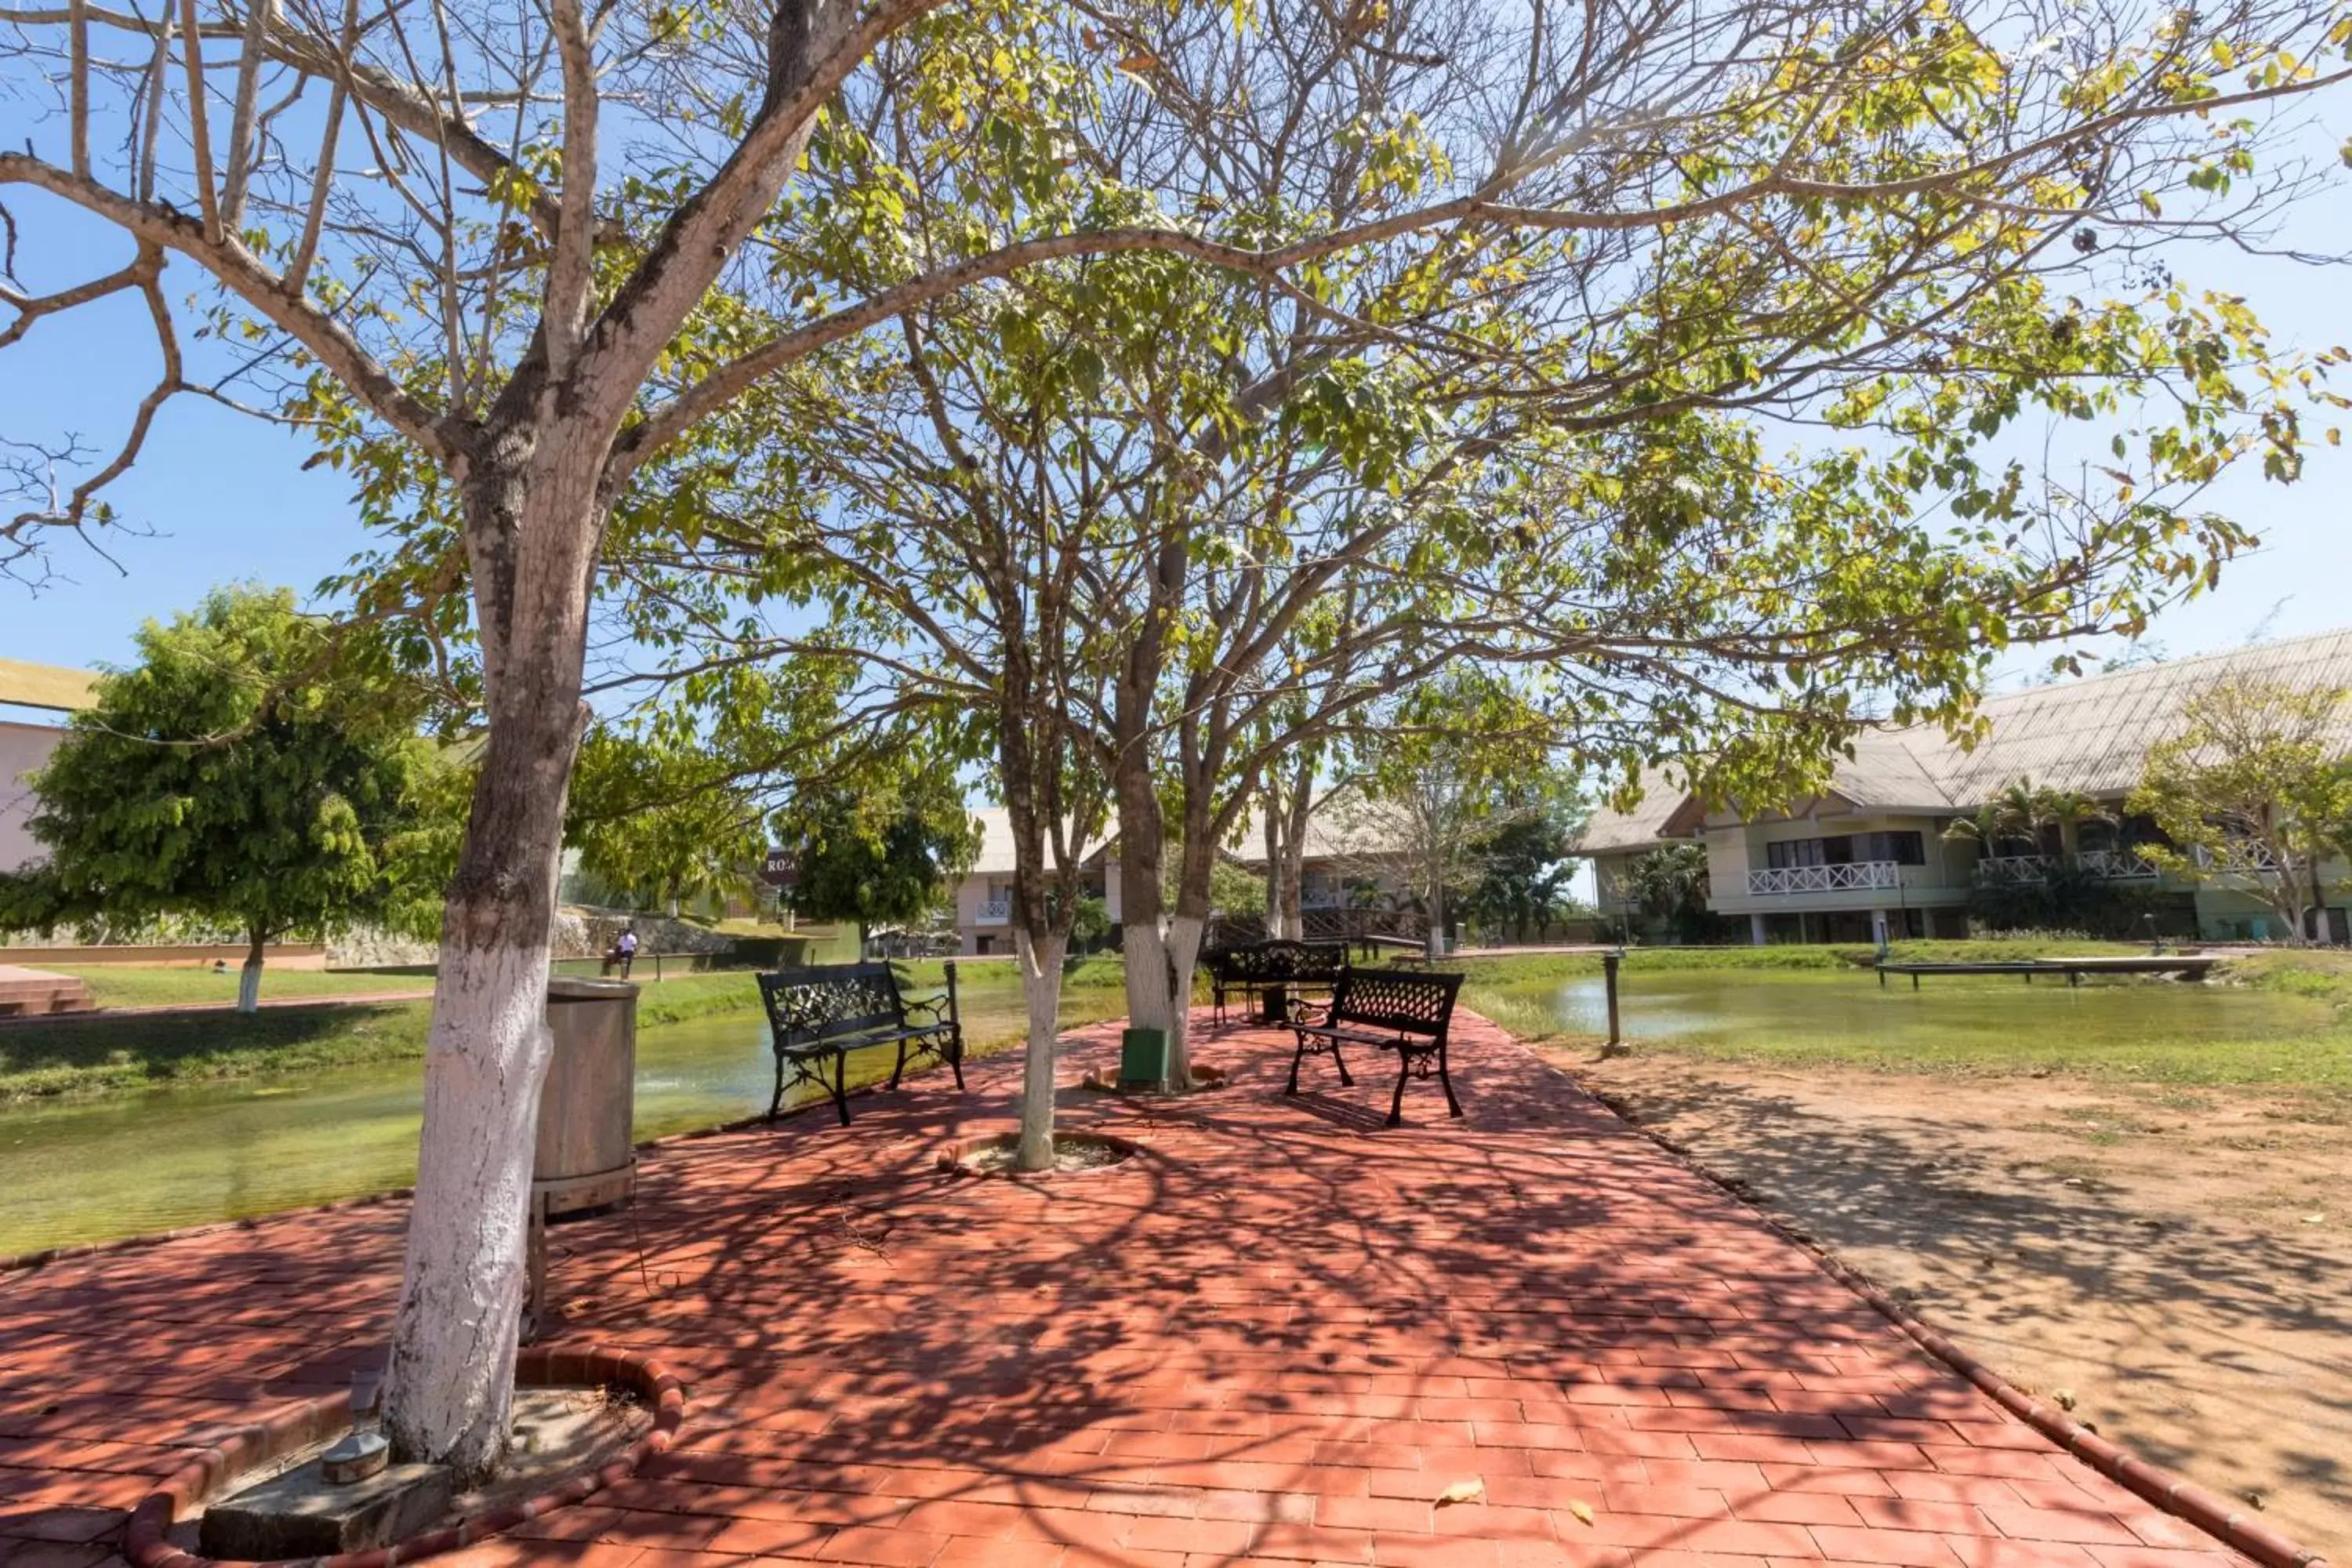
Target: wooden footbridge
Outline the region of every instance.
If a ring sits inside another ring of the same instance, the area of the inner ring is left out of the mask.
[[[2030,985],[2036,975],[2063,975],[2069,986],[2078,985],[2084,975],[2170,973],[2185,979],[2200,979],[2224,961],[2220,956],[2183,954],[2148,954],[2141,955],[2105,955],[1968,962],[1879,962],[1875,966],[1883,988],[1889,974],[1909,974],[1916,991],[1925,975],[2021,974]]]

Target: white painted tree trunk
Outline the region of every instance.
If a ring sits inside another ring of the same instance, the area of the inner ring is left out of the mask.
[[[1440,961],[1445,957],[1444,927],[1444,887],[1442,881],[1432,884],[1428,900],[1428,924],[1425,941],[1425,956],[1432,962]]]
[[[1022,1171],[1045,1171],[1052,1169],[1058,1011],[1066,937],[1058,933],[1038,938],[1024,928],[1015,928],[1014,936],[1028,1019],[1019,1142],[1015,1164]]]
[[[1189,1060],[1189,1026],[1192,976],[1206,923],[1198,916],[1171,916],[1163,929],[1138,921],[1128,921],[1121,931],[1130,1026],[1161,1030],[1169,1043],[1168,1077],[1162,1087],[1174,1092],[1191,1089]]]
[[[1168,985],[1171,1088],[1186,1090],[1192,1087],[1189,1053],[1192,983],[1205,928],[1205,921],[1200,916],[1179,914],[1170,920],[1162,944]]]
[[[552,1046],[544,1014],[550,945],[543,940],[467,950],[445,942],[427,1046],[424,1132],[408,1240],[403,1296],[392,1351],[385,1427],[397,1453],[436,1456],[469,1479],[491,1473],[503,1457],[508,1431],[518,1327],[525,1291],[524,1256],[540,1092]]]
[[[265,936],[257,930],[250,933],[248,952],[241,968],[236,1009],[240,1013],[249,1014],[257,1012],[259,992],[265,961]]]
[[[1173,1032],[1175,1022],[1167,979],[1171,959],[1169,942],[1158,921],[1129,920],[1121,927],[1125,986],[1130,1026]]]
[[[567,788],[586,715],[580,695],[591,563],[604,514],[593,492],[595,467],[569,438],[548,438],[541,459],[527,430],[481,456],[466,488],[467,533],[482,652],[489,729],[458,864],[445,902],[435,1000],[427,1044],[424,1118],[401,1296],[394,1320],[383,1423],[396,1458],[447,1463],[467,1484],[492,1474],[505,1455],[525,1275],[527,1214],[541,1090],[551,1047],[544,1016]]]

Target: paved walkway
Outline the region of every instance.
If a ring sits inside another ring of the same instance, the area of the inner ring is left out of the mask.
[[[1233,1071],[1232,1087],[1154,1113],[1073,1089],[1067,1116],[1146,1141],[1148,1158],[1044,1185],[946,1178],[932,1167],[942,1139],[1008,1114],[1017,1064],[988,1063],[961,1100],[929,1076],[901,1095],[866,1099],[846,1131],[824,1116],[669,1145],[648,1159],[637,1211],[563,1229],[554,1275],[577,1335],[656,1351],[692,1384],[682,1447],[619,1488],[446,1562],[478,1568],[532,1562],[596,1568],[698,1568],[747,1556],[934,1568],[1225,1568],[1236,1564],[1640,1564],[1652,1568],[1834,1563],[1976,1568],[2217,1568],[2236,1559],[2069,1459],[1909,1344],[1809,1259],[1487,1025],[1458,1028],[1466,1123],[1447,1123],[1433,1086],[1415,1085],[1404,1130],[1382,1131],[1386,1082],[1339,1089],[1320,1063],[1307,1096],[1276,1094],[1288,1052],[1262,1032],[1210,1038],[1199,1055]],[[343,1379],[379,1344],[398,1260],[398,1208],[303,1214],[0,1280],[0,1558],[52,1568],[94,1565],[147,1478],[178,1462],[162,1445]],[[1065,1081],[1115,1048],[1101,1027],[1066,1041]],[[1447,1489],[1475,1480],[1484,1500],[1437,1507]]]

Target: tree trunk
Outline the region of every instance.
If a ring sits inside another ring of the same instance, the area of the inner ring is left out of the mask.
[[[1433,963],[1445,957],[1444,931],[1444,892],[1443,879],[1432,880],[1427,901],[1427,929],[1425,936],[1425,955]]]
[[[1303,838],[1294,837],[1285,847],[1279,867],[1273,872],[1279,903],[1279,934],[1286,940],[1301,941],[1305,938],[1303,917]]]
[[[549,437],[551,461],[529,463],[530,442],[509,434],[504,453],[485,453],[465,485],[467,535],[481,642],[488,731],[458,866],[446,897],[425,1066],[424,1119],[401,1297],[394,1326],[383,1426],[399,1458],[446,1463],[469,1485],[495,1470],[507,1448],[539,1096],[551,1047],[545,1005],[567,790],[583,721],[581,685],[591,567],[603,516],[593,482],[600,454]]]
[[[1180,912],[1170,920],[1162,949],[1169,982],[1169,1081],[1171,1089],[1189,1091],[1193,1086],[1189,1052],[1189,1027],[1192,991],[1192,981],[1197,965],[1206,922],[1200,915]]]
[[[1024,1058],[1024,1086],[1016,1169],[1026,1172],[1049,1171],[1054,1165],[1055,1068],[1062,963],[1067,939],[1058,931],[1039,935],[1017,926],[1014,936],[1028,1022]]]
[[[257,926],[250,929],[248,952],[241,970],[236,1011],[247,1014],[257,1012],[258,997],[265,959],[266,932]]]

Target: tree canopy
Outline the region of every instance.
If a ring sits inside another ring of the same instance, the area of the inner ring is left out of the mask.
[[[196,611],[142,628],[137,665],[100,679],[95,706],[72,717],[68,732],[32,784],[39,805],[28,825],[48,858],[0,882],[0,922],[25,928],[103,914],[112,921],[170,914],[230,925],[247,934],[257,971],[267,942],[290,932],[327,932],[368,921],[411,930],[432,928],[454,854],[457,807],[436,745],[418,731],[429,706],[424,687],[397,670],[383,639],[299,613],[289,592],[236,588],[214,592]]]
[[[2313,935],[2313,911],[2320,906],[2319,866],[2330,857],[2352,850],[2352,763],[2347,763],[2347,689],[2298,687],[2260,676],[2231,674],[2197,688],[2182,703],[2178,729],[2147,754],[2142,781],[2128,798],[2127,809],[2151,816],[2170,844],[2141,847],[2140,853],[2170,872],[2194,879],[2228,879],[2279,915],[2284,939],[2299,943]]]
[[[934,912],[971,863],[980,847],[980,831],[951,773],[934,769],[919,774],[807,786],[775,818],[777,839],[791,850],[795,878],[784,895],[797,912],[811,919],[854,921],[861,928],[914,923]]]

